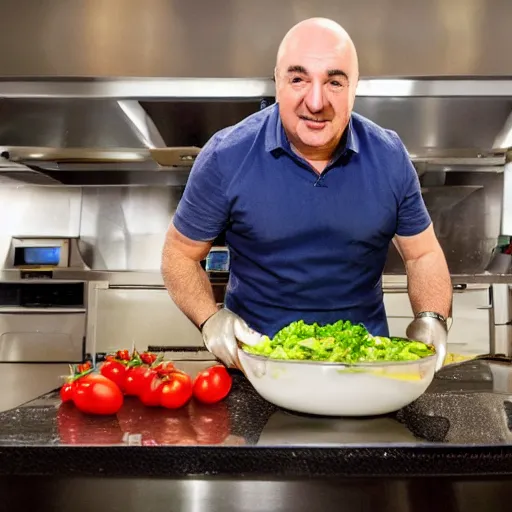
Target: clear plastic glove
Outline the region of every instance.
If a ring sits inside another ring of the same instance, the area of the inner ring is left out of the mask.
[[[203,340],[207,349],[227,366],[240,368],[237,349],[238,349],[238,341],[250,345],[256,345],[260,340],[262,335],[251,329],[243,319],[234,313],[224,307],[208,319],[203,326],[202,330]]]
[[[436,364],[436,371],[441,369],[445,361],[447,350],[447,330],[445,325],[438,319],[431,317],[421,317],[413,320],[406,329],[406,334],[409,339],[422,342],[426,344],[430,344],[434,346],[438,356]]]

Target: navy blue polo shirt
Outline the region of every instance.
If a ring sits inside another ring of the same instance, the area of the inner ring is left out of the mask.
[[[422,198],[417,174],[400,139],[395,132],[383,129],[364,117],[353,113],[342,145],[322,175],[318,175],[309,164],[292,150],[281,123],[277,103],[215,134],[202,149],[191,171],[184,193],[173,219],[175,228],[188,238],[199,241],[211,241],[226,229],[226,243],[230,251],[231,264],[225,306],[242,317],[252,328],[270,336],[291,322],[301,319],[308,323],[331,323],[343,318],[363,323],[374,335],[389,335],[384,306],[381,279],[390,243],[395,235],[409,236],[419,234],[429,226],[431,221]]]

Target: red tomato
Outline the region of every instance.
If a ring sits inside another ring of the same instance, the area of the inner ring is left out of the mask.
[[[108,378],[114,382],[122,389],[123,389],[125,379],[126,367],[122,363],[115,361],[107,361],[101,365],[100,371],[102,375]]]
[[[154,368],[158,373],[158,374],[162,376],[166,375],[175,371],[177,371],[174,366],[175,365],[171,362],[166,361],[160,363],[155,367]]]
[[[92,368],[92,364],[88,361],[86,362],[78,365],[77,368],[77,373],[82,373]]]
[[[144,375],[141,387],[142,388],[139,397],[142,403],[147,406],[151,406],[155,407],[160,405],[160,390],[162,385],[162,381],[159,377],[157,372],[152,369],[148,369]]]
[[[118,359],[126,361],[130,361],[131,358],[128,350],[124,349],[126,350],[121,350],[117,351],[116,355]]]
[[[147,371],[147,367],[141,366],[136,367],[128,368],[124,375],[124,382],[122,387],[126,395],[131,396],[139,396],[141,391],[145,372]]]
[[[221,365],[216,365],[201,372],[196,376],[193,386],[193,394],[196,399],[203,403],[210,404],[218,402],[225,398],[231,389],[232,383],[232,379],[226,368]]]
[[[79,383],[83,383],[87,382],[87,383],[91,384],[94,382],[105,382],[106,377],[105,377],[98,373],[94,372],[85,375],[74,381],[74,386],[76,390],[76,385]]]
[[[145,352],[140,354],[140,357],[143,363],[146,364],[150,365],[154,363],[156,361],[157,357],[157,355],[149,352]]]
[[[117,384],[102,375],[96,374],[89,374],[77,380],[74,387],[73,394],[73,400],[76,406],[81,412],[98,415],[108,415],[117,414],[123,403],[123,395]]]
[[[73,382],[66,382],[60,389],[60,397],[63,403],[70,401],[73,399],[73,390],[74,386]]]
[[[185,405],[189,401],[192,396],[192,380],[188,375],[182,372],[174,372],[169,374],[160,389],[160,402],[162,406],[171,409],[177,409]]]

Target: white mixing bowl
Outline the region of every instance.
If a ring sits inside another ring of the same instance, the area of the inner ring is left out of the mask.
[[[431,383],[435,373],[437,355],[410,362],[403,362],[347,364],[306,361],[275,360],[247,353],[240,349],[238,353],[241,366],[244,373],[257,392],[266,400],[284,409],[309,414],[332,416],[367,416],[387,414],[398,410],[412,402],[422,395]]]

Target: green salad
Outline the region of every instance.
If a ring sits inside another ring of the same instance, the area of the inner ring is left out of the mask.
[[[359,324],[355,325],[348,321],[339,321],[333,324],[321,326],[316,323],[308,324],[301,320],[292,323],[278,332],[272,339],[266,336],[255,346],[244,345],[242,349],[248,353],[279,360],[305,360],[344,363],[352,363],[398,361],[413,361],[433,355],[435,351],[434,347],[420,342],[406,340],[402,338],[376,336],[372,336],[364,326]]]

